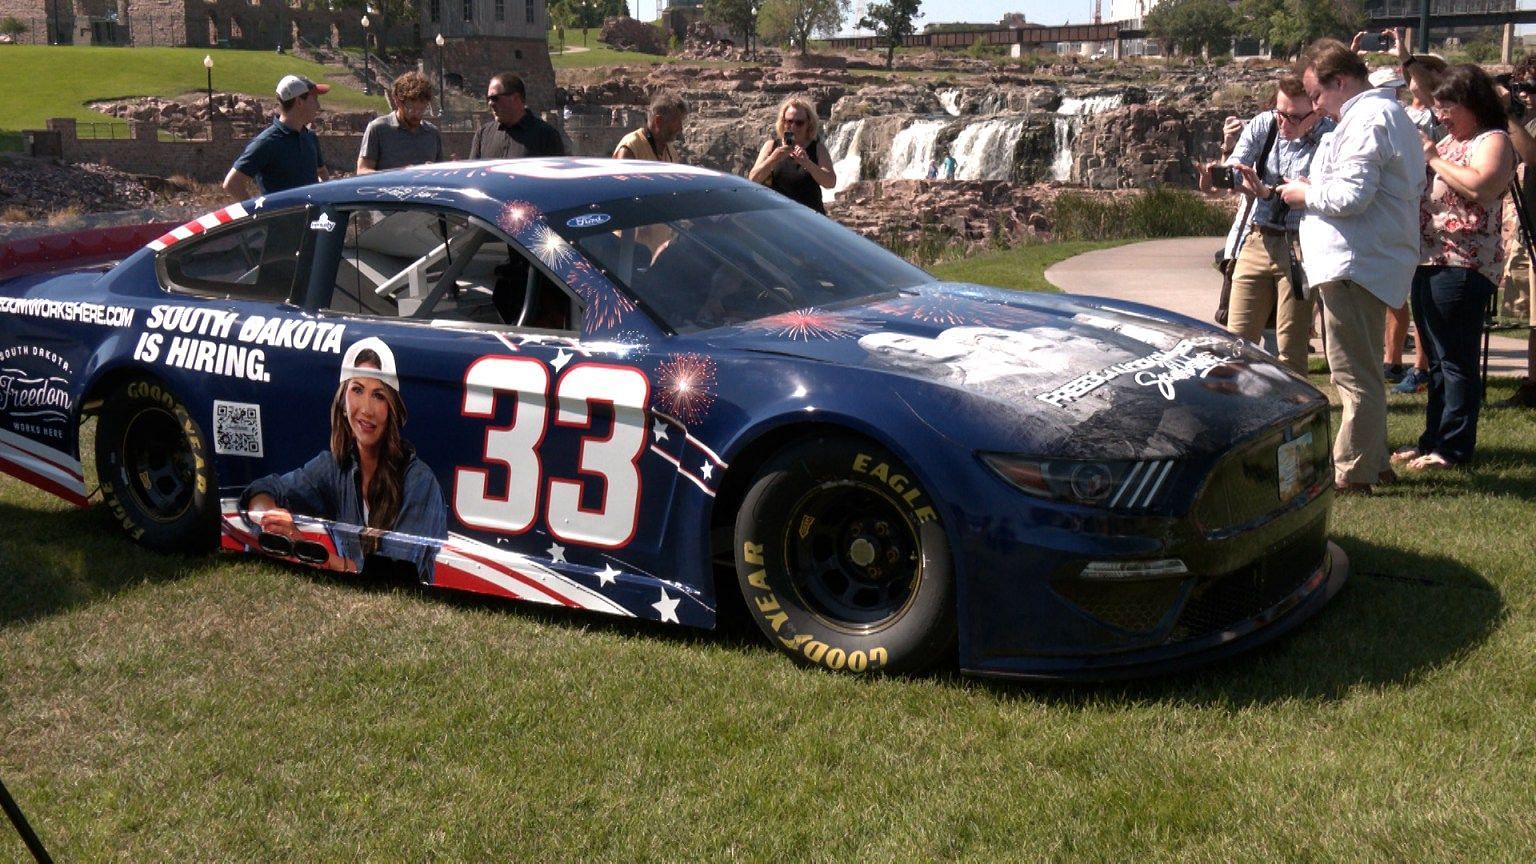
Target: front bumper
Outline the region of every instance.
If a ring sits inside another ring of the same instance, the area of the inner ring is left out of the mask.
[[[1145,675],[1198,664],[1260,644],[1312,615],[1348,579],[1348,558],[1327,539],[1332,495],[1325,413],[1283,421],[1202,466],[1186,460],[1163,503],[1147,512],[1086,510],[1039,505],[1014,508],[1007,520],[973,524],[958,543],[958,572],[975,575],[961,585],[961,667],[969,673],[1012,677],[1098,679]]]
[[[1093,655],[984,657],[961,667],[964,673],[986,677],[1065,680],[1111,680],[1176,672],[1250,650],[1279,637],[1316,613],[1340,590],[1350,575],[1348,556],[1329,540],[1322,560],[1292,590],[1252,616],[1220,626],[1214,624],[1212,608],[1230,601],[1233,594],[1243,594],[1252,577],[1237,572],[1209,581],[1204,596],[1187,597],[1180,603],[1173,632],[1168,640],[1132,650]],[[1176,638],[1182,632],[1187,638]]]

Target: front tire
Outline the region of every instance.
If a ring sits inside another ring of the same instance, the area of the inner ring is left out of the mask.
[[[733,544],[738,582],[751,616],[770,641],[801,663],[857,673],[908,673],[924,670],[952,652],[956,637],[952,565],[946,537],[930,499],[911,472],[890,452],[870,442],[844,436],[805,440],[780,451],[764,465],[749,488],[736,521]]]
[[[202,552],[212,549],[217,539],[218,502],[214,468],[208,452],[206,435],[185,406],[164,384],[141,378],[119,386],[103,403],[98,424],[96,451],[98,474],[105,502],[131,538],[154,550],[180,552]]]

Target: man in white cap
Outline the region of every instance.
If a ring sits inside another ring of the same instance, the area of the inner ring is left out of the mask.
[[[222,187],[239,201],[252,197],[258,192],[266,194],[315,183],[326,177],[317,135],[307,127],[320,112],[319,95],[329,91],[329,85],[315,83],[305,76],[289,75],[279,81],[276,90],[280,103],[279,113],[271,125],[254,138],[236,160],[223,182]]]

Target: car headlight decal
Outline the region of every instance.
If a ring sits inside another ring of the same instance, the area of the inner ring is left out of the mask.
[[[1137,510],[1148,509],[1154,505],[1174,466],[1173,460],[1129,461],[1111,461],[1039,459],[1010,454],[984,453],[980,457],[992,470],[1019,490],[1036,497],[1085,505]]]

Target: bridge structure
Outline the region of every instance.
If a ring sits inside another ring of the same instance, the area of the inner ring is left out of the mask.
[[[1419,52],[1429,51],[1429,32],[1434,31],[1495,27],[1502,28],[1500,60],[1504,63],[1512,62],[1516,24],[1536,24],[1536,9],[1517,9],[1517,0],[1367,0],[1364,9],[1364,26],[1368,31],[1396,27],[1404,28],[1405,42],[1416,45]]]
[[[1366,0],[1364,29],[1371,30],[1400,27],[1405,29],[1405,40],[1413,44],[1417,35],[1421,53],[1429,49],[1423,5],[1429,3],[1428,29],[1433,30],[1502,27],[1501,62],[1512,62],[1516,24],[1536,24],[1536,9],[1518,9],[1516,0]],[[979,42],[987,45],[1016,46],[1016,52],[1064,43],[1097,43],[1105,46],[1110,57],[1121,58],[1123,42],[1150,38],[1140,21],[1118,21],[1089,24],[1050,26],[999,27],[911,34],[903,40],[902,47],[965,49]],[[830,48],[878,50],[886,46],[875,36],[854,36],[829,39]]]
[[[980,28],[960,31],[943,31],[913,34],[904,38],[901,47],[965,49],[979,42],[987,45],[1016,46],[1020,49],[1032,49],[1064,42],[1115,44],[1118,57],[1118,43],[1123,33],[1134,32],[1127,29],[1128,22],[1109,22],[1104,23],[1056,26],[1037,26]],[[827,40],[830,47],[838,49],[880,50],[886,45],[876,36],[856,36],[852,37],[838,37]]]

